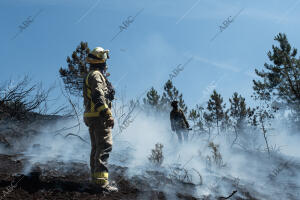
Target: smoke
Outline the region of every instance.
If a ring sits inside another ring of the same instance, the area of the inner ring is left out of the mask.
[[[231,194],[233,190],[238,190],[237,195],[243,197],[245,191],[247,191],[256,198],[261,199],[293,199],[298,197],[297,189],[299,189],[300,183],[299,179],[300,169],[297,142],[300,137],[290,135],[277,120],[274,130],[269,137],[270,143],[272,148],[270,157],[267,153],[261,131],[258,129],[254,132],[250,130],[245,130],[238,140],[241,144],[230,147],[235,136],[228,133],[222,133],[218,136],[215,132],[209,141],[207,135],[197,136],[187,144],[179,144],[177,140],[177,136],[171,132],[169,119],[156,116],[148,116],[142,112],[129,127],[124,131],[120,137],[115,138],[115,141],[126,141],[131,148],[131,152],[124,156],[127,157],[128,176],[133,177],[137,175],[145,175],[150,170],[155,170],[160,171],[166,176],[172,174],[172,166],[176,165],[188,170],[191,181],[196,187],[193,195],[200,198],[205,195],[224,196]],[[161,168],[151,165],[148,158],[156,143],[160,143],[164,145],[163,149],[164,161]],[[159,189],[171,195],[175,191],[183,191],[165,185]],[[208,146],[210,142],[217,146],[220,154],[219,158],[214,155],[212,147]],[[122,146],[115,145],[113,152],[126,152]],[[199,173],[203,180],[203,184],[199,185],[200,180]],[[273,174],[277,169],[278,173]],[[274,197],[274,192],[278,195]],[[194,133],[190,132],[190,136]]]
[[[83,126],[83,122],[81,121],[81,125],[79,130],[79,126],[73,126],[77,124],[77,121],[72,119],[68,119],[66,120],[62,120],[54,124],[48,125],[39,130],[41,133],[32,138],[30,143],[27,148],[23,153],[25,157],[29,158],[29,164],[25,168],[23,173],[28,174],[32,168],[36,164],[46,164],[50,161],[54,161],[67,163],[74,162],[89,163],[90,145],[82,141],[83,139],[89,142],[89,136],[87,128]],[[82,139],[74,135],[76,134],[82,138]],[[66,136],[70,133],[75,134]]]
[[[127,178],[139,187],[146,186],[157,191],[163,191],[168,199],[176,199],[176,192],[200,198],[207,197],[212,198],[230,195],[233,191],[237,190],[236,196],[244,199],[247,192],[252,196],[258,199],[299,199],[300,175],[299,152],[298,144],[299,136],[289,134],[280,122],[276,122],[275,131],[269,136],[270,144],[281,148],[274,148],[269,156],[265,150],[263,136],[259,129],[255,132],[245,131],[244,135],[240,135],[238,141],[239,145],[231,145],[235,135],[228,133],[212,133],[210,137],[204,134],[200,135],[192,131],[189,133],[190,141],[184,144],[179,144],[175,133],[171,131],[168,117],[149,115],[140,111],[136,117],[121,134],[117,134],[117,127],[113,130],[114,140],[113,149],[108,163],[129,168],[126,173]],[[81,120],[81,127],[75,126],[78,121],[69,119],[41,128],[40,133],[31,139],[27,149],[23,153],[29,160],[29,164],[24,168],[24,173],[30,172],[31,168],[37,164],[46,164],[51,161],[60,161],[65,163],[78,162],[89,165],[89,158],[90,150],[88,129]],[[164,159],[161,166],[156,166],[151,163],[148,158],[157,143],[163,144],[163,153]],[[77,134],[80,138],[72,135],[64,137],[69,133]],[[144,185],[138,184],[143,181]],[[88,142],[86,144],[82,139]],[[249,143],[245,149],[247,142]]]
[[[279,148],[281,153],[287,156],[298,157],[299,159],[300,152],[299,143],[300,139],[300,135],[299,131],[295,130],[290,131],[281,124],[280,121],[275,121],[273,124],[274,129],[273,134],[269,136],[270,141],[272,144],[276,144],[278,145],[277,148]]]

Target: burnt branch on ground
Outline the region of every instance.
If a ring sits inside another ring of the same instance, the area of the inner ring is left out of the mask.
[[[238,192],[236,190],[234,191],[227,197],[219,197],[219,200],[229,199],[233,196],[236,195],[234,194]]]

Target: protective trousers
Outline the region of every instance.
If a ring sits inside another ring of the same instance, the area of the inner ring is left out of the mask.
[[[99,122],[99,118],[90,118],[88,123],[91,143],[90,165],[91,170],[92,178],[94,182],[103,186],[104,187],[108,185],[109,184],[108,179],[108,168],[107,163],[109,156],[110,151],[111,153],[112,147],[112,138],[111,129],[109,128],[105,128],[103,124],[104,123]]]
[[[175,131],[177,132],[176,133],[179,141],[181,144],[183,141],[182,137],[183,139],[184,137],[184,141],[187,142],[188,142],[188,131],[184,129],[179,129]]]

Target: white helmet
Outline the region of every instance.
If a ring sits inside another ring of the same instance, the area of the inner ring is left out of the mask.
[[[86,57],[86,62],[91,63],[89,64],[105,63],[106,61],[109,57],[109,50],[105,50],[101,47],[97,47],[93,49],[91,53],[89,53],[87,59]]]

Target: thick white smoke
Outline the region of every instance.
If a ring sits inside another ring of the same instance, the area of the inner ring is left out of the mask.
[[[163,169],[167,171],[166,174],[171,173],[170,168],[174,163],[178,164],[191,172],[192,180],[196,185],[199,181],[198,173],[192,173],[194,169],[201,174],[203,181],[203,185],[197,187],[194,195],[202,196],[203,195],[216,194],[225,196],[236,190],[245,190],[253,193],[252,195],[260,199],[276,199],[297,198],[297,189],[300,185],[299,177],[300,171],[297,143],[299,137],[290,135],[281,127],[276,123],[278,126],[269,138],[269,142],[274,150],[276,150],[276,146],[280,146],[282,152],[275,151],[271,151],[271,157],[266,152],[262,133],[258,130],[254,133],[245,134],[240,140],[244,142],[244,144],[248,142],[247,149],[242,148],[236,145],[231,148],[231,144],[234,139],[234,135],[228,135],[228,133],[220,133],[220,135],[213,135],[211,141],[218,146],[223,160],[218,164],[211,163],[207,160],[213,158],[212,148],[208,147],[208,137],[204,135],[196,137],[187,144],[180,145],[175,134],[170,132],[170,123],[168,118],[155,117],[151,117],[141,113],[131,125],[124,131],[120,137],[115,138],[116,141],[126,141],[133,149],[128,157],[129,176],[133,176],[137,174],[142,174],[153,167],[147,158],[150,154],[156,143],[160,143],[164,145],[163,151],[164,155]],[[125,152],[120,146],[114,145],[114,152]],[[215,165],[226,165],[221,168]],[[273,197],[274,192],[277,196]],[[288,187],[292,185],[295,187]]]
[[[245,149],[237,145],[231,146],[234,136],[228,133],[212,134],[210,142],[207,135],[194,136],[187,144],[179,144],[175,133],[171,133],[169,117],[149,116],[141,111],[135,119],[121,134],[117,134],[117,128],[113,131],[114,139],[113,150],[109,160],[111,164],[128,167],[127,175],[129,179],[138,175],[146,177],[150,185],[159,190],[164,191],[169,199],[175,199],[175,192],[187,193],[197,197],[210,196],[227,196],[235,190],[239,191],[235,194],[243,197],[245,190],[258,199],[299,199],[300,175],[299,152],[299,136],[288,134],[277,121],[275,130],[269,138],[270,144],[280,146],[282,152],[272,152],[270,158],[264,148],[264,140],[260,131],[243,136],[240,141],[254,143]],[[23,153],[30,158],[30,164],[24,169],[25,173],[30,171],[33,164],[40,163],[45,164],[49,161],[78,162],[89,164],[90,145],[84,142],[80,138],[71,135],[67,137],[63,137],[69,133],[77,134],[89,143],[89,136],[87,127],[81,121],[80,132],[77,127],[63,131],[58,134],[54,131],[67,127],[71,127],[77,124],[77,120],[67,120],[43,128],[43,133],[32,139],[28,149]],[[169,178],[174,176],[174,165],[186,170],[189,178],[183,181],[195,183],[196,187],[175,188],[169,184],[155,185],[155,177],[149,176],[149,171],[157,171]],[[154,166],[148,159],[157,142],[163,144],[163,150],[164,160],[161,167]],[[213,148],[208,146],[211,141],[215,145],[219,145],[218,150],[222,156],[218,159],[214,159]],[[190,131],[190,138],[194,134]]]
[[[63,120],[54,124],[49,125],[40,129],[41,134],[38,135],[31,139],[31,142],[25,152],[21,152],[28,158],[30,162],[23,171],[26,175],[36,163],[45,164],[49,161],[61,161],[66,163],[71,162],[78,162],[89,163],[89,158],[90,148],[89,141],[90,143],[87,127],[86,128],[81,120],[80,125],[80,129],[79,126],[74,127],[78,122],[74,119],[67,120]],[[76,134],[81,137],[73,136]],[[74,135],[67,135],[71,133]],[[85,140],[86,142],[82,141]]]

